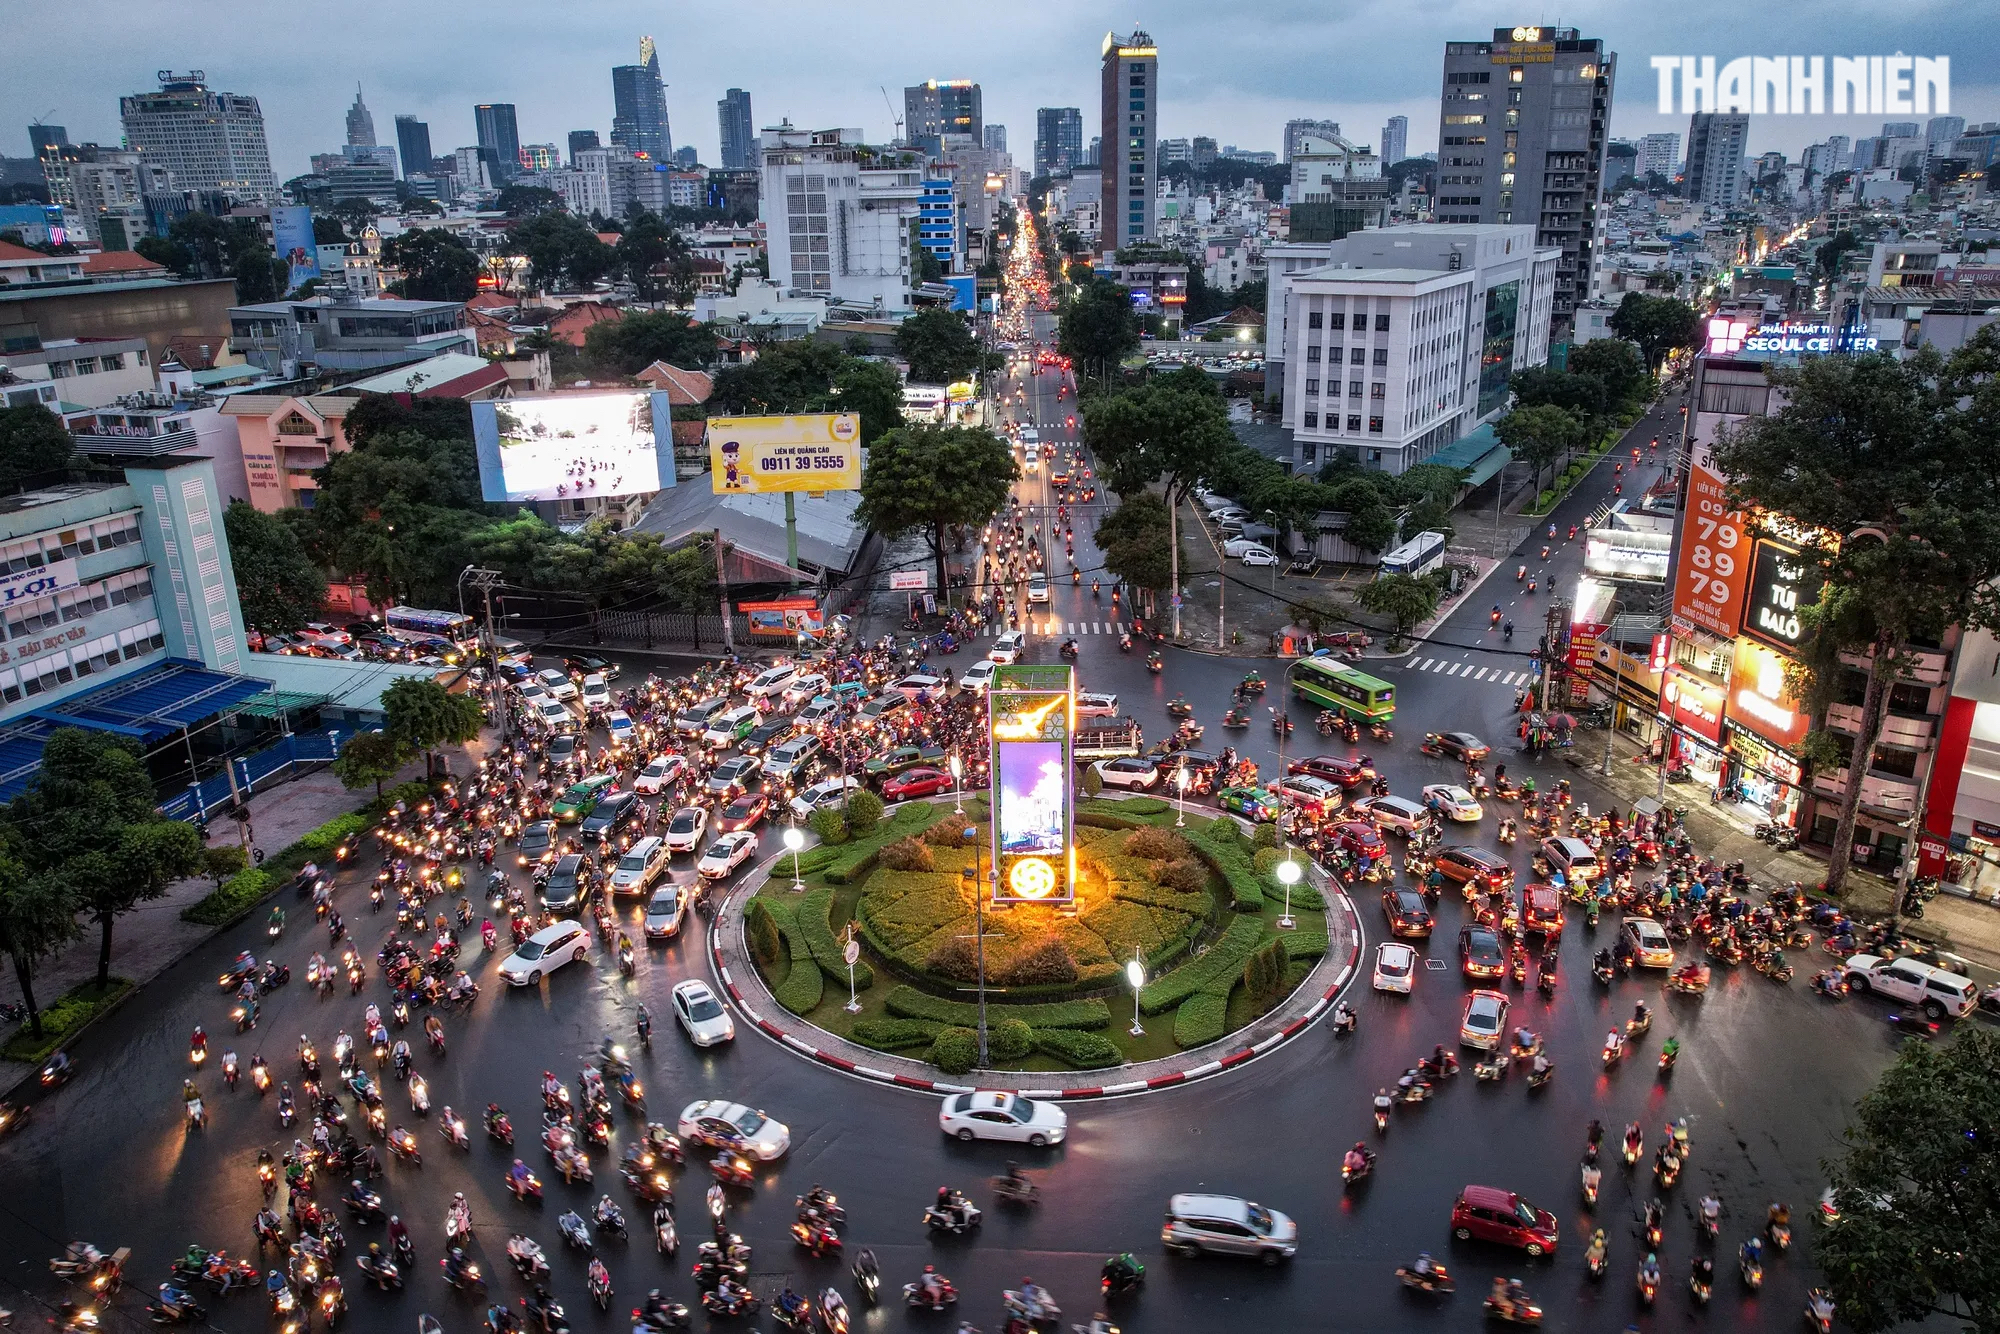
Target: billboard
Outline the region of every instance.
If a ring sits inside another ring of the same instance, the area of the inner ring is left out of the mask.
[[[1698,457],[1690,466],[1687,506],[1682,521],[1679,560],[1674,579],[1673,616],[1717,638],[1733,638],[1737,632],[1749,575],[1750,545],[1744,513],[1728,503],[1726,482]]]
[[[793,639],[802,636],[820,636],[825,630],[823,611],[813,598],[788,598],[763,602],[742,602],[737,604],[737,610],[745,615],[749,636],[772,639]]]
[[[1737,638],[1730,677],[1726,716],[1733,726],[1744,728],[1781,748],[1797,747],[1808,731],[1808,719],[1785,688],[1786,657],[1770,648],[1741,637]]]
[[[270,210],[275,253],[288,265],[287,295],[295,291],[307,281],[321,276],[310,208],[302,206],[290,207],[275,207]]]
[[[857,413],[708,419],[707,427],[714,494],[753,494],[807,491],[858,490],[861,478],[861,425]]]
[[[1821,588],[1809,569],[1799,561],[1797,549],[1769,539],[1757,539],[1743,611],[1742,628],[1745,633],[1787,651],[1795,649],[1807,628],[1800,614],[1818,603]]]
[[[474,435],[484,500],[505,503],[612,497],[658,491],[675,485],[670,409],[665,392],[620,391],[472,402]]]
[[[996,670],[988,694],[992,757],[994,903],[1067,902],[1073,898],[1075,873],[1072,849],[1071,723],[1074,705],[1074,680],[1068,666],[1004,666]]]
[[[1724,689],[1705,680],[1680,664],[1673,664],[1668,669],[1661,693],[1662,710],[1674,726],[1699,736],[1716,745],[1720,745],[1724,698]]]

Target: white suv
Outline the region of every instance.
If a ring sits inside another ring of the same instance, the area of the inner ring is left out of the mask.
[[[997,664],[1012,664],[1018,661],[1025,647],[1026,633],[1018,630],[1009,630],[998,636],[986,657]]]
[[[1846,979],[1853,990],[1861,992],[1873,991],[1895,1000],[1919,1006],[1928,1017],[1935,1020],[1944,1016],[1961,1017],[1978,1004],[1977,986],[1968,978],[1910,959],[1885,960],[1878,956],[1862,954],[1850,957],[1843,965]]]

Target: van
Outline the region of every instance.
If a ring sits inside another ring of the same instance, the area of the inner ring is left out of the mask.
[[[673,726],[676,733],[698,735],[706,731],[710,722],[730,706],[726,697],[719,697],[697,702],[685,708],[674,717]]]
[[[1162,1242],[1167,1248],[1192,1257],[1206,1252],[1255,1256],[1272,1266],[1297,1253],[1297,1225],[1289,1216],[1237,1197],[1208,1194],[1176,1194],[1169,1199],[1162,1229]]]
[[[798,675],[797,667],[790,664],[782,664],[768,669],[756,677],[745,690],[750,699],[769,699],[782,694]]]
[[[670,857],[660,836],[649,836],[640,840],[621,857],[611,877],[611,890],[614,895],[645,895],[659,875],[667,869]]]
[[[1851,988],[1859,993],[1873,991],[1891,999],[1919,1006],[1932,1021],[1947,1016],[1959,1019],[1978,1003],[1977,985],[1964,976],[1910,959],[1885,960],[1874,955],[1857,955],[1849,958],[1842,969]]]
[[[1567,880],[1577,883],[1587,883],[1596,878],[1600,870],[1598,859],[1587,843],[1577,838],[1565,836],[1556,836],[1543,839],[1539,847],[1540,854],[1554,870],[1562,873]]]
[[[1553,1252],[1557,1246],[1559,1230],[1558,1220],[1548,1211],[1539,1209],[1512,1192],[1484,1186],[1468,1185],[1461,1192],[1453,1207],[1451,1226],[1452,1236],[1459,1241],[1479,1240],[1516,1247],[1534,1257]]]
[[[773,748],[768,755],[766,770],[770,777],[790,784],[821,754],[822,745],[816,736],[806,735],[795,737]]]
[[[724,749],[743,739],[759,722],[761,716],[753,706],[741,706],[719,713],[710,719],[702,737],[704,745],[718,749]]]

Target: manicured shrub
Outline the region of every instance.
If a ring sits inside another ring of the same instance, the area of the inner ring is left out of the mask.
[[[269,872],[258,868],[250,868],[235,873],[219,887],[182,911],[182,919],[196,924],[216,926],[226,924],[255,905],[276,887],[276,882]]]
[[[1274,939],[1257,948],[1245,963],[1243,975],[1244,986],[1260,1012],[1267,1010],[1282,996],[1287,955],[1285,943],[1279,939]]]
[[[7,1040],[2,1053],[8,1059],[33,1064],[43,1062],[68,1038],[101,1013],[119,1001],[134,985],[133,981],[113,975],[105,988],[100,989],[94,977],[69,990],[40,1012],[43,1033],[38,1039],[26,1024]]]
[[[1279,829],[1274,823],[1260,823],[1255,826],[1252,837],[1253,847],[1261,849],[1278,847],[1282,841]]]
[[[782,945],[780,929],[764,899],[754,896],[745,907],[744,920],[747,944],[753,959],[761,968],[768,971],[778,962]]]
[[[989,1024],[998,1016],[1018,1019],[1036,1029],[1065,1028],[1094,1029],[1108,1026],[1112,1018],[1108,1004],[1102,999],[1091,998],[1076,1000],[1035,1004],[988,1003]],[[891,1015],[970,1027],[977,1023],[978,1007],[974,1002],[957,1001],[931,995],[909,986],[897,986],[884,997],[885,1007]]]
[[[977,960],[974,942],[965,937],[955,936],[939,943],[923,960],[924,970],[937,976],[964,981],[974,981],[977,976]]]
[[[1191,996],[1181,1003],[1175,1014],[1174,1041],[1185,1051],[1220,1039],[1227,1030],[1227,994],[1204,991]]]
[[[1171,862],[1190,856],[1191,850],[1185,838],[1170,829],[1150,827],[1132,832],[1123,842],[1123,849],[1130,856],[1156,862]]]
[[[1174,808],[1166,801],[1156,797],[1138,796],[1131,796],[1120,799],[1117,804],[1125,813],[1133,815],[1156,815],[1168,812]]]
[[[1133,830],[1148,827],[1149,822],[1144,818],[1095,810],[1086,810],[1079,808],[1074,818],[1077,825],[1111,830]]]
[[[808,819],[808,825],[827,847],[835,846],[846,842],[849,837],[846,816],[838,806],[816,809]]]
[[[935,860],[929,847],[915,838],[904,838],[883,849],[879,863],[888,870],[903,871],[931,871],[935,869]]]
[[[822,873],[823,879],[830,884],[839,885],[853,884],[864,878],[874,869],[880,854],[879,842],[870,840],[845,849],[825,867]]]
[[[963,1027],[947,1027],[938,1032],[931,1046],[928,1059],[947,1075],[962,1075],[973,1069],[978,1059],[978,1037],[975,1029]]]
[[[1090,1069],[1112,1067],[1123,1063],[1122,1053],[1112,1041],[1099,1034],[1069,1029],[1034,1029],[1034,1039],[1037,1050],[1054,1057],[1077,1069]]]
[[[823,997],[824,987],[822,970],[812,956],[810,947],[799,928],[792,905],[782,900],[759,897],[776,923],[784,939],[789,958],[789,968],[783,980],[772,988],[773,997],[783,1006],[795,1014],[805,1014],[817,1006]]]
[[[1208,888],[1209,873],[1205,865],[1191,855],[1169,863],[1159,870],[1156,876],[1163,887],[1187,894],[1201,893]]]
[[[927,827],[921,837],[928,846],[945,848],[970,846],[964,835],[965,828],[974,827],[968,823],[971,817],[969,811],[966,819],[962,820],[953,814],[937,820]],[[983,835],[975,835],[974,843]]]
[[[1103,781],[1099,772],[1093,764],[1085,768],[1081,784],[1084,793],[1089,797],[1097,797],[1103,789]]]
[[[1256,917],[1240,916],[1234,918],[1204,954],[1148,983],[1139,993],[1142,1012],[1156,1014],[1176,1005],[1196,992],[1218,985],[1233,984],[1248,957],[1257,947],[1263,935],[1263,922]]]
[[[333,850],[349,837],[360,833],[368,827],[368,821],[360,813],[350,813],[335,818],[308,832],[299,839],[297,846],[310,853],[323,853]]]
[[[1325,954],[1329,947],[1329,938],[1323,922],[1301,921],[1295,930],[1283,933],[1282,939],[1288,958],[1295,960],[1305,960],[1314,959]]]
[[[891,1018],[862,1020],[853,1025],[850,1036],[858,1043],[878,1050],[893,1051],[916,1046],[929,1046],[934,1040],[943,1026],[929,1021]]]
[[[830,921],[834,892],[830,887],[808,892],[799,902],[796,909],[798,928],[816,962],[837,985],[849,981],[848,969],[843,957],[844,943],[835,936]],[[852,980],[856,990],[865,990],[873,985],[874,975],[871,967],[864,961],[854,965]]]
[[[1068,946],[1059,938],[1051,937],[1019,955],[1001,971],[992,975],[1006,985],[1022,986],[1073,983],[1078,979],[1078,965]]]
[[[1028,1024],[1017,1018],[1007,1018],[989,1028],[988,1050],[992,1058],[1003,1060],[1016,1060],[1026,1056],[1034,1047],[1033,1031]]]
[[[885,807],[880,797],[866,790],[857,790],[850,795],[847,802],[847,826],[849,834],[856,838],[864,838],[873,833],[880,821]]]
[[[1251,858],[1252,869],[1260,877],[1271,876],[1277,864],[1284,859],[1283,850],[1274,846],[1259,846]]]

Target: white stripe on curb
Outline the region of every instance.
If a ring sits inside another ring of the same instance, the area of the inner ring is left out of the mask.
[[[1333,985],[1333,989],[1337,990],[1346,984],[1353,970],[1352,962],[1344,966]]]
[[[962,1086],[933,1081],[931,1085],[932,1091],[954,1094],[975,1092],[974,1088],[970,1086]]]
[[[1116,1085],[1102,1086],[1101,1095],[1107,1096],[1137,1091],[1148,1087],[1147,1081],[1139,1080]]]
[[[786,1044],[809,1056],[818,1057],[817,1049],[799,1040],[789,1033],[782,1033],[781,1038]]]
[[[1060,1089],[1051,1089],[1047,1090],[1033,1090],[1025,1091],[1019,1095],[1033,1099],[1038,1098],[1048,1100],[1060,1099],[1064,1091]]]
[[[1323,996],[1315,1001],[1303,1017],[1309,1022],[1316,1019],[1324,1010],[1327,1006],[1327,1001]]]
[[[1250,1050],[1255,1053],[1261,1054],[1285,1040],[1285,1036],[1282,1032],[1270,1036],[1258,1043],[1252,1045]]]
[[[893,1082],[893,1075],[887,1072],[876,1070],[872,1068],[857,1065],[853,1068],[855,1073],[886,1082]]]
[[[1191,1079],[1219,1071],[1222,1067],[1220,1061],[1211,1061],[1186,1071],[1186,1078]]]

